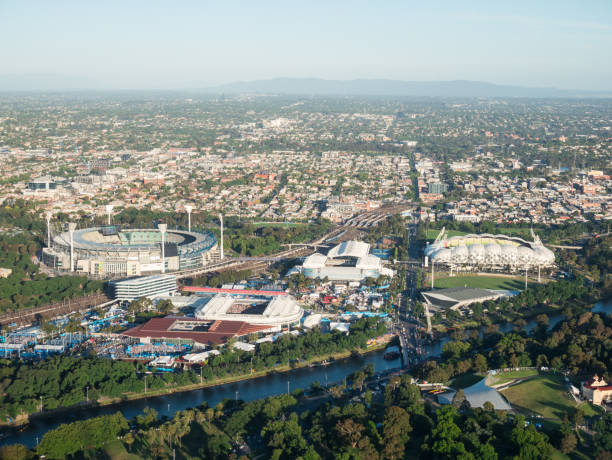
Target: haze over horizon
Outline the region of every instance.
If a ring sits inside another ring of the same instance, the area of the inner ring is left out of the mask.
[[[0,4],[0,40],[13,45],[0,48],[1,75],[22,78],[40,75],[60,76],[75,85],[93,89],[183,89],[204,88],[236,82],[281,78],[318,78],[332,80],[381,79],[408,81],[443,81],[468,80],[504,85],[594,91],[612,91],[612,60],[607,58],[612,42],[612,3],[608,1],[591,2],[588,9],[575,2],[516,2],[511,5],[492,5],[488,2],[472,1],[463,3],[445,2],[437,7],[393,1],[381,5],[373,2],[314,2],[307,5],[273,1],[258,3],[239,1],[228,4],[204,4],[188,1],[175,5],[158,2],[135,1],[125,5],[116,1],[99,4],[71,1],[57,2],[26,1]]]

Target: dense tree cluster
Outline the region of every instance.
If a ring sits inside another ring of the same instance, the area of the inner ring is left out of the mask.
[[[42,404],[45,411],[82,403],[86,398],[86,390],[91,401],[103,397],[119,397],[128,392],[143,393],[145,385],[145,365],[141,362],[135,363],[91,357],[55,356],[45,360],[36,362],[7,360],[0,360],[0,386],[3,390],[0,400],[0,415],[14,417],[22,412],[31,413],[39,411]],[[384,324],[375,318],[360,319],[352,325],[349,336],[338,332],[324,333],[315,328],[299,336],[285,335],[273,343],[266,342],[259,344],[255,355],[228,346],[223,349],[221,354],[214,357],[199,372],[194,370],[147,375],[147,389],[151,391],[199,383],[201,378],[209,383],[220,377],[249,374],[252,370],[261,371],[311,358],[366,347],[367,339],[385,334],[386,330]]]
[[[0,227],[11,228],[17,227],[27,231],[15,230],[0,234],[0,267],[12,269],[12,273],[6,278],[0,278],[0,313],[17,310],[22,308],[35,307],[96,292],[101,292],[103,288],[103,283],[99,281],[89,280],[85,277],[75,276],[50,277],[43,273],[39,272],[39,266],[33,262],[41,248],[41,242],[36,235],[42,235],[44,223],[28,204],[17,201],[0,209]]]
[[[44,435],[40,444],[37,449],[37,453],[41,454],[53,459],[61,459],[66,457],[79,451],[93,449],[100,447],[109,441],[117,439],[118,435],[122,434],[128,430],[128,421],[119,413],[103,416],[61,425],[56,429],[48,432]]]
[[[279,251],[282,249],[282,244],[297,243],[302,243],[314,240],[329,231],[330,223],[324,219],[316,223],[307,225],[260,225],[253,223],[235,222],[231,224],[228,221],[228,235],[230,239],[230,246],[236,253],[246,256],[258,256]]]
[[[612,379],[612,318],[587,311],[576,315],[569,308],[566,312],[569,317],[556,325],[552,331],[547,331],[548,323],[544,321],[529,334],[524,331],[501,334],[494,327],[487,330],[482,338],[476,333],[467,336],[462,333],[455,335],[456,339],[443,345],[442,355],[443,363],[432,360],[427,361],[420,366],[417,374],[422,378],[429,381],[443,382],[468,371],[483,372],[488,368],[493,369],[512,367],[544,366],[569,371],[571,375],[602,375],[608,381]]]
[[[612,298],[612,235],[607,237],[589,240],[583,250],[584,266],[588,268],[588,272],[593,280],[601,284],[603,297],[608,298]]]

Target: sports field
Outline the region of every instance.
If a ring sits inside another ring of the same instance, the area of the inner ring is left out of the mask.
[[[434,285],[435,289],[458,287],[478,288],[504,290],[524,290],[524,278],[518,277],[506,277],[491,275],[475,275],[462,275],[450,277],[434,278]],[[431,282],[431,276],[427,276],[427,281]]]
[[[433,240],[437,237],[441,230],[437,229],[428,229],[427,232],[426,236],[428,240]],[[449,237],[458,236],[462,236],[468,234],[465,232],[454,230],[447,230],[447,236]]]

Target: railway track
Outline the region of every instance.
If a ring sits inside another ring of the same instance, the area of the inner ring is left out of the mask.
[[[0,315],[0,324],[5,325],[15,323],[19,325],[23,325],[32,323],[40,317],[55,317],[79,311],[83,311],[112,300],[105,294],[101,293],[74,299],[68,299],[64,301],[38,307],[23,309]]]

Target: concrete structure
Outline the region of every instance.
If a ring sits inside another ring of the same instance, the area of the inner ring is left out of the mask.
[[[279,295],[265,298],[239,297],[228,295],[218,294],[197,306],[195,310],[195,318],[202,320],[224,320],[243,321],[252,324],[263,324],[278,328],[298,324],[304,313],[293,297],[286,295]]]
[[[259,325],[251,324],[241,321],[211,321],[185,317],[168,316],[163,318],[155,318],[142,325],[137,326],[122,333],[126,336],[139,339],[141,343],[161,342],[190,343],[196,348],[202,348],[225,344],[231,339],[246,336],[255,333],[271,331],[271,327],[267,325]]]
[[[160,296],[166,296],[177,292],[177,281],[175,275],[165,274],[161,275],[156,275],[120,280],[109,281],[109,287],[114,299],[132,301],[144,297],[152,298]]]
[[[448,238],[444,229],[442,229],[436,240],[425,248],[425,256],[429,258],[432,265],[441,264],[457,271],[491,270],[513,272],[550,267],[554,264],[555,258],[554,253],[543,245],[540,239],[532,233],[534,242],[528,242],[520,238],[503,235],[484,234],[480,235],[472,234]]]
[[[61,270],[71,269],[88,275],[100,277],[134,276],[175,271],[202,267],[213,261],[217,261],[216,239],[212,233],[201,233],[176,230],[162,230],[165,224],[160,224],[158,229],[122,229],[117,226],[108,226],[75,230],[76,226],[72,230],[53,237],[51,247],[43,249],[43,263],[51,267]]]
[[[305,259],[302,266],[295,267],[288,274],[299,272],[303,273],[307,278],[327,278],[336,281],[362,281],[367,277],[376,278],[382,275],[391,277],[395,275],[392,269],[384,267],[380,258],[369,253],[370,249],[370,245],[364,242],[354,241],[348,241],[340,244],[331,249],[327,255],[316,253],[309,256]]]
[[[582,383],[582,393],[584,397],[595,405],[601,405],[605,402],[608,403],[612,402],[612,385],[610,385],[602,378],[601,378],[596,375],[593,378]]]
[[[512,410],[511,406],[497,390],[491,387],[486,384],[486,379],[484,379],[469,387],[464,389],[464,393],[467,400],[472,408],[483,408],[485,403],[486,402],[490,402],[496,410]],[[447,392],[439,394],[437,399],[440,404],[451,404],[456,392],[454,389]]]
[[[450,288],[446,289],[441,289],[426,291],[421,293],[426,303],[431,310],[444,310],[448,309],[457,310],[461,308],[477,302],[482,303],[489,300],[495,300],[504,297],[508,297],[515,294],[511,291],[496,290],[476,288]]]
[[[57,182],[52,178],[48,176],[45,176],[34,179],[27,183],[27,190],[32,192],[45,191],[55,190],[57,187]]]
[[[185,205],[184,207],[188,215],[188,231],[191,232],[191,215],[193,208],[193,206],[189,205]]]

